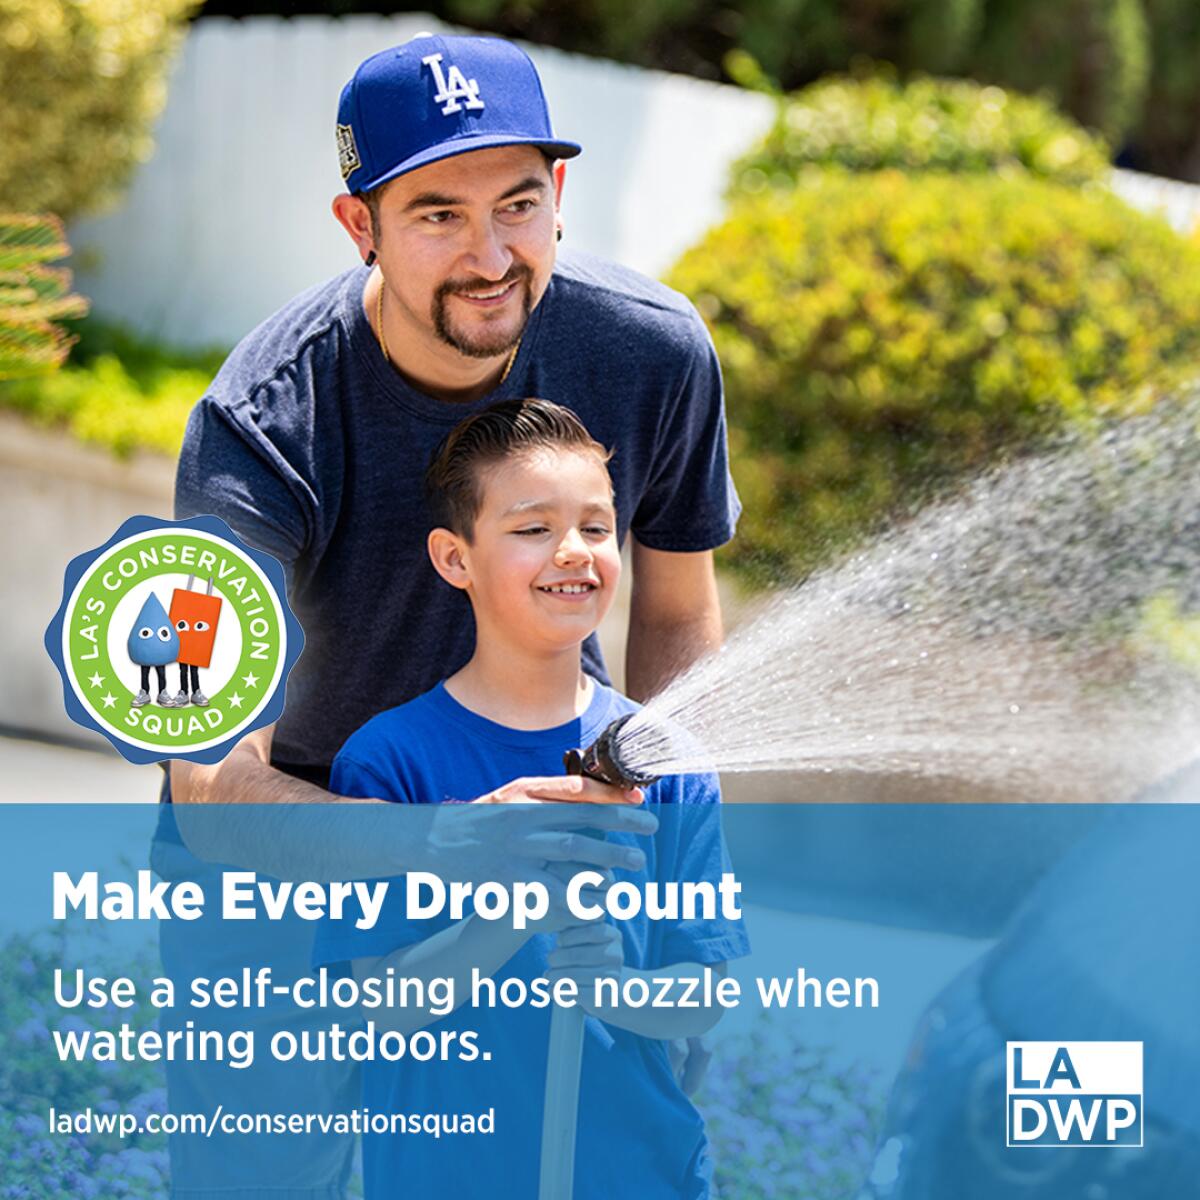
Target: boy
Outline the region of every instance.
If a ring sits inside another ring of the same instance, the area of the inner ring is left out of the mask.
[[[340,793],[419,804],[466,799],[519,777],[559,775],[564,749],[587,746],[611,722],[637,705],[582,674],[581,647],[613,602],[621,569],[607,453],[569,410],[541,400],[497,403],[461,423],[442,444],[426,476],[437,524],[428,537],[429,559],[442,579],[468,596],[477,626],[475,652],[465,667],[423,696],[374,718],[349,739],[333,764],[332,787]],[[579,924],[555,912],[536,930],[514,930],[506,920],[405,921],[401,887],[391,887],[383,916],[370,931],[357,929],[353,916],[322,925],[314,952],[317,965],[350,962],[359,980],[386,976],[453,977],[459,1004],[470,996],[472,969],[493,979],[571,976],[578,981],[587,1023],[576,1157],[575,1200],[617,1196],[694,1199],[709,1194],[706,1144],[701,1118],[675,1081],[662,1040],[700,1035],[715,1022],[718,1009],[593,1008],[590,982],[599,975],[697,975],[749,950],[740,922],[725,919]],[[516,1009],[463,1007],[439,1020],[433,1032],[474,1029],[489,1061],[367,1062],[364,1072],[364,1103],[374,1113],[476,1113],[495,1108],[495,1134],[434,1140],[424,1135],[368,1135],[364,1141],[366,1200],[395,1196],[536,1196],[549,1010],[527,1005]],[[655,836],[609,835],[629,846],[623,879],[716,879],[728,866],[720,836],[717,786],[713,777],[671,777],[647,787],[644,799],[662,806]],[[366,1013],[376,1025],[409,1034],[435,1021],[431,1012],[400,1008]]]

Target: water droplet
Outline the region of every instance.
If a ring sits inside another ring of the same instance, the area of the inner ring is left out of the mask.
[[[1179,727],[1159,721],[1165,704],[1149,679],[1173,669],[1152,661],[1145,676],[1124,640],[1126,627],[1139,627],[1145,598],[1177,589],[1181,618],[1190,617],[1200,592],[1200,544],[1191,536],[1200,507],[1200,404],[1190,400],[1172,415],[1136,418],[1108,433],[1111,470],[1090,436],[1045,456],[1016,460],[971,484],[960,497],[918,515],[840,565],[816,572],[799,588],[765,596],[763,618],[737,629],[712,668],[705,665],[674,682],[650,703],[651,715],[676,716],[697,744],[729,770],[794,769],[835,774],[853,769],[858,758],[884,760],[899,773],[943,774],[989,782],[1024,797],[1029,777],[1041,780],[1039,799],[1080,786],[1075,764],[1086,756],[1089,776],[1119,788],[1178,752],[1193,756],[1200,719],[1200,686],[1181,678]],[[674,769],[691,768],[702,756],[690,746],[661,755]],[[1129,744],[1145,728],[1154,745],[1130,759]],[[1005,688],[1030,692],[1033,709],[1002,699]],[[1112,615],[1120,656],[1108,655],[1111,627],[1096,614]],[[938,571],[942,543],[952,548],[946,571]],[[657,751],[639,732],[638,754]]]

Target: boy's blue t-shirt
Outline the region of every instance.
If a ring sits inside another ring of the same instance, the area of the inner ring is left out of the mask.
[[[496,1133],[435,1140],[422,1135],[364,1136],[366,1196],[536,1196],[550,1012],[545,1009],[464,1008],[425,1027],[431,1031],[474,1030],[492,1061],[370,1062],[363,1065],[363,1100],[372,1113],[480,1112],[495,1107]],[[412,702],[377,716],[351,737],[333,764],[333,787],[344,794],[420,804],[473,798],[521,776],[561,775],[564,750],[589,745],[608,724],[637,705],[599,683],[584,716],[554,729],[515,731],[475,714],[455,701],[441,684]],[[665,1044],[587,1019],[576,1152],[576,1199],[704,1197],[708,1194],[708,1166],[702,1118],[674,1080]],[[647,804],[655,805],[661,826],[653,836],[607,835],[645,851],[646,870],[613,872],[621,880],[717,880],[730,866],[721,834],[716,779],[710,775],[662,778],[647,789]],[[620,923],[627,966],[652,970],[683,962],[716,963],[744,955],[750,949],[741,920],[652,921],[639,917]],[[427,938],[450,924],[450,920],[406,921],[402,886],[391,886],[380,919],[372,930],[356,929],[353,907],[341,920],[321,922],[313,951],[316,967],[379,956]],[[554,938],[535,934],[492,978],[542,976]]]

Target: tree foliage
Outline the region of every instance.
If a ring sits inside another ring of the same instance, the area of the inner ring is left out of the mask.
[[[814,167],[834,166],[863,172],[891,167],[907,170],[1003,173],[1021,172],[1077,184],[1104,179],[1109,169],[1107,146],[1044,101],[967,81],[918,77],[902,84],[889,75],[875,74],[866,78],[832,77],[779,100],[778,115],[768,135],[734,167],[734,190],[753,192],[767,186],[790,187],[802,173]]]
[[[1200,181],[1200,5],[1191,0],[1144,0],[1150,22],[1152,68],[1145,102],[1138,125],[1130,132],[1135,165],[1156,173],[1192,181]]]
[[[1086,127],[1099,131],[1111,142],[1119,145],[1141,114],[1150,68],[1148,27],[1141,0],[987,0],[983,25],[966,72],[978,79],[992,81],[1028,92],[1044,92]]]
[[[67,219],[103,206],[129,178],[137,164],[149,157],[152,147],[151,128],[165,101],[165,75],[181,33],[183,19],[197,7],[197,0],[0,0],[0,89],[5,97],[0,113],[0,209],[54,212]]]
[[[66,256],[69,251],[61,224],[55,217],[0,213],[0,379],[33,374],[52,369],[64,361],[72,340],[57,321],[84,314],[87,302],[70,292],[70,271],[47,265]]]

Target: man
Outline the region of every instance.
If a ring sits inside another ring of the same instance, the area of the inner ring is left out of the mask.
[[[190,854],[292,879],[350,879],[428,869],[462,881],[504,880],[562,863],[638,869],[627,847],[573,833],[580,827],[647,833],[654,819],[626,804],[578,811],[562,804],[531,809],[511,801],[632,799],[588,779],[561,777],[518,780],[450,811],[441,805],[396,821],[395,805],[378,804],[343,821],[327,806],[330,763],[346,738],[372,716],[421,694],[468,661],[474,636],[465,597],[438,579],[426,560],[425,467],[435,447],[460,419],[499,399],[537,396],[567,404],[614,454],[612,468],[620,541],[630,532],[634,579],[625,690],[639,698],[722,640],[711,550],[731,538],[739,507],[728,471],[719,367],[704,326],[684,298],[631,272],[583,256],[556,261],[563,167],[580,147],[555,137],[536,71],[524,52],[500,39],[422,36],[364,61],[341,94],[337,153],[348,190],[332,206],[365,264],[296,298],[239,344],[191,416],[178,468],[176,514],[213,513],[286,566],[291,604],[305,630],[306,649],[289,682],[286,711],[275,727],[247,737],[218,765],[173,764],[156,863],[170,877],[196,871]],[[232,1158],[226,1146],[172,1143],[176,1194],[249,1198],[286,1185],[290,1195],[338,1196],[347,1165],[345,1148],[326,1141],[310,1149],[257,1147],[255,1163]],[[350,1077],[332,1071],[299,1106],[330,1111],[355,1094]],[[211,1110],[220,1096],[195,1076],[173,1080],[172,1106]],[[194,970],[198,950],[173,942],[187,931],[166,928],[163,955]],[[607,681],[597,644],[591,638],[583,651],[586,670]],[[307,968],[300,937],[278,973]],[[253,1097],[243,1075],[241,1103],[271,1107],[267,1086]]]
[[[469,609],[423,561],[427,524],[421,480],[431,452],[456,421],[496,399],[539,395],[574,407],[600,440],[612,448],[620,537],[631,531],[634,580],[627,655],[626,691],[640,699],[722,639],[711,549],[731,538],[739,506],[728,474],[719,368],[710,341],[695,311],[680,296],[631,272],[583,257],[555,264],[564,166],[580,147],[555,138],[535,68],[523,51],[496,38],[422,36],[364,61],[342,93],[338,122],[339,159],[349,192],[334,199],[333,211],[367,265],[304,293],[252,333],[231,356],[190,420],[177,480],[177,514],[217,513],[251,543],[277,555],[288,571],[290,600],[306,632],[306,650],[290,681],[286,713],[275,728],[247,738],[217,767],[176,764],[171,786],[175,802],[304,802],[326,798],[329,763],[347,736],[375,713],[419,694],[466,661],[473,641]],[[605,799],[588,781],[564,780],[517,792],[541,799]],[[584,651],[586,668],[603,681],[604,667],[594,638]]]

